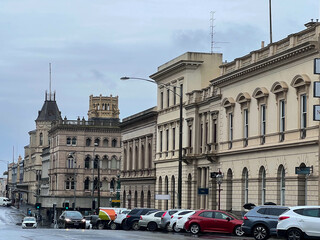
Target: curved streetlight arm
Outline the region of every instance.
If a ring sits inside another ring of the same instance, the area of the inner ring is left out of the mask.
[[[180,97],[180,94],[179,94],[175,92],[164,84],[158,84],[156,81],[149,79],[134,77],[128,77],[124,76],[126,77],[121,77],[120,80],[131,80],[129,79],[135,80],[139,80],[146,81],[156,84],[160,86],[162,86],[175,94]],[[170,85],[168,86],[175,87],[181,89],[181,87],[179,86],[174,86]]]

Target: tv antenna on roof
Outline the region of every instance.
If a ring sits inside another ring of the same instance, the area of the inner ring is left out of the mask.
[[[214,39],[215,32],[214,31],[214,19],[215,21],[214,17],[214,13],[216,12],[212,11],[210,12],[211,16],[210,21],[211,39],[211,54],[213,53],[213,49],[215,48],[219,48],[220,47],[215,47],[215,43],[230,43],[228,42],[215,42]]]

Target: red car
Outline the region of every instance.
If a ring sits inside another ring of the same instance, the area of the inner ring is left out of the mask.
[[[197,234],[200,232],[211,232],[228,233],[232,233],[238,236],[241,236],[245,233],[241,230],[241,226],[244,221],[239,219],[234,215],[223,211],[213,210],[199,210],[201,211],[196,211],[194,215],[190,216],[184,226],[186,231],[190,231],[193,234]]]

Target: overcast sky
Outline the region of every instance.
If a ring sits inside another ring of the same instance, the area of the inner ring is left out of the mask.
[[[79,116],[87,118],[89,95],[108,95],[119,96],[120,112],[121,119],[156,105],[156,86],[147,82],[138,81],[124,82],[118,79],[124,75],[146,78],[157,71],[158,66],[188,51],[210,52],[210,12],[214,10],[214,30],[215,52],[223,53],[223,60],[231,61],[235,58],[245,55],[261,46],[261,41],[269,42],[269,25],[268,0],[111,0],[0,0],[0,108],[1,112],[0,123],[0,178],[7,165],[6,162],[13,160],[13,145],[15,162],[19,155],[24,156],[24,146],[29,143],[29,131],[35,129],[35,119],[44,102],[45,91],[49,89],[49,63],[52,63],[52,90],[56,90],[56,99],[63,118],[75,119]],[[273,41],[277,41],[292,33],[303,30],[306,22],[319,18],[320,0],[272,0]]]

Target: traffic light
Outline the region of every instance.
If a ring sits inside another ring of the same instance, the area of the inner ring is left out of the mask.
[[[65,210],[69,210],[69,202],[65,202]]]
[[[40,209],[41,207],[41,203],[36,203],[35,206],[36,209]]]

